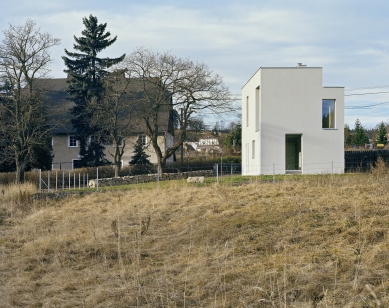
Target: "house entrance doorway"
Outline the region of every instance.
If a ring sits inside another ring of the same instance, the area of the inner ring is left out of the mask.
[[[301,149],[302,139],[302,135],[300,134],[286,134],[285,141],[285,150],[286,148],[285,157],[285,167],[286,173],[301,173],[302,159],[302,153]]]

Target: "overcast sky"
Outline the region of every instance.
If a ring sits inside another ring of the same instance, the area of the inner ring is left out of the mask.
[[[80,36],[83,29],[82,18],[91,14],[98,17],[100,23],[108,23],[107,30],[118,37],[118,41],[101,55],[115,57],[125,53],[130,54],[135,48],[141,46],[161,51],[169,51],[175,55],[208,64],[211,70],[221,75],[232,93],[240,95],[241,88],[259,67],[274,66],[294,67],[299,62],[311,66],[323,67],[323,86],[345,86],[345,122],[353,126],[357,117],[367,129],[382,121],[389,122],[389,92],[389,1],[333,0],[271,1],[249,0],[233,1],[229,0],[163,1],[144,0],[140,1],[123,0],[99,1],[15,0],[2,3],[0,13],[0,29],[7,29],[10,25],[23,25],[28,18],[34,20],[43,32],[48,32],[61,40],[61,44],[52,49],[53,62],[51,76],[57,78],[64,77],[62,57],[65,48],[72,50],[74,40],[73,35]],[[378,94],[367,93],[386,92]]]

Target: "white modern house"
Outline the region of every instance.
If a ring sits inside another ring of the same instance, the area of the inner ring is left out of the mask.
[[[298,173],[306,174],[327,173],[344,173],[344,87],[322,87],[322,67],[308,67],[300,64],[296,67],[280,68],[268,67],[260,68],[242,88],[242,174],[247,175]]]

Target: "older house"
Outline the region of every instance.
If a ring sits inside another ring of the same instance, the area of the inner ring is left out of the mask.
[[[45,100],[47,106],[50,113],[49,115],[52,127],[52,132],[53,136],[52,141],[54,158],[52,168],[55,169],[69,170],[80,167],[79,147],[71,121],[72,117],[69,110],[74,106],[73,102],[68,100],[66,77],[59,79],[41,79],[39,82],[43,84],[48,91]],[[145,133],[145,129],[141,120],[135,118],[130,136],[126,138],[124,154],[122,158],[122,166],[127,166],[133,154],[135,143],[140,137],[145,148],[145,152],[149,155],[151,163],[157,163],[157,157]],[[166,108],[166,111],[162,112],[158,122],[161,133],[158,139],[162,149],[170,147],[173,142],[173,128],[171,120],[170,108]],[[111,160],[111,153],[113,153],[113,147],[107,144],[105,153],[107,159]],[[143,107],[137,104],[136,108],[140,109]],[[169,158],[170,162],[173,157]],[[134,100],[134,104],[138,103]]]
[[[246,175],[300,173],[306,174],[321,173],[344,173],[344,155],[343,150],[344,128],[344,87],[322,87],[322,67],[307,67],[300,64],[296,67],[278,68],[268,67],[260,68],[242,88],[242,174]]]

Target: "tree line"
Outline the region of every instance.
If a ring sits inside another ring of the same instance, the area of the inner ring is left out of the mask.
[[[97,17],[91,15],[83,19],[84,29],[79,37],[74,36],[73,51],[65,49],[65,54],[62,58],[66,67],[64,72],[68,74],[68,84],[67,93],[74,106],[70,111],[73,125],[80,148],[80,157],[82,166],[99,166],[107,164],[108,160],[104,154],[105,146],[109,144],[115,149],[110,154],[117,173],[121,165],[121,161],[126,145],[126,139],[137,130],[146,134],[157,157],[159,170],[183,143],[190,128],[197,118],[201,118],[205,111],[219,114],[234,111],[231,95],[221,76],[211,71],[206,64],[175,56],[169,52],[160,52],[143,48],[138,48],[128,55],[124,54],[114,58],[100,57],[99,53],[116,42],[118,36],[111,36],[106,23],[99,23]],[[43,167],[50,169],[47,163],[52,160],[51,129],[44,103],[45,92],[51,90],[39,83],[39,79],[47,77],[53,60],[50,54],[50,48],[60,44],[60,40],[47,33],[42,33],[33,21],[29,20],[22,26],[12,26],[3,32],[4,38],[0,46],[0,164],[14,165],[17,171],[16,182],[24,181],[24,171],[30,167]],[[163,149],[157,139],[168,130],[174,137],[173,142]],[[178,130],[162,124],[167,115],[169,120],[165,123],[177,123]],[[38,165],[44,151],[46,166]]]
[[[352,147],[350,146],[359,147],[364,146],[371,143],[376,144],[377,147],[383,147],[388,143],[387,134],[387,125],[383,121],[377,125],[375,129],[372,129],[368,131],[364,128],[359,119],[357,119],[353,129],[350,129],[348,124],[345,125],[344,130],[344,142],[346,147]]]

